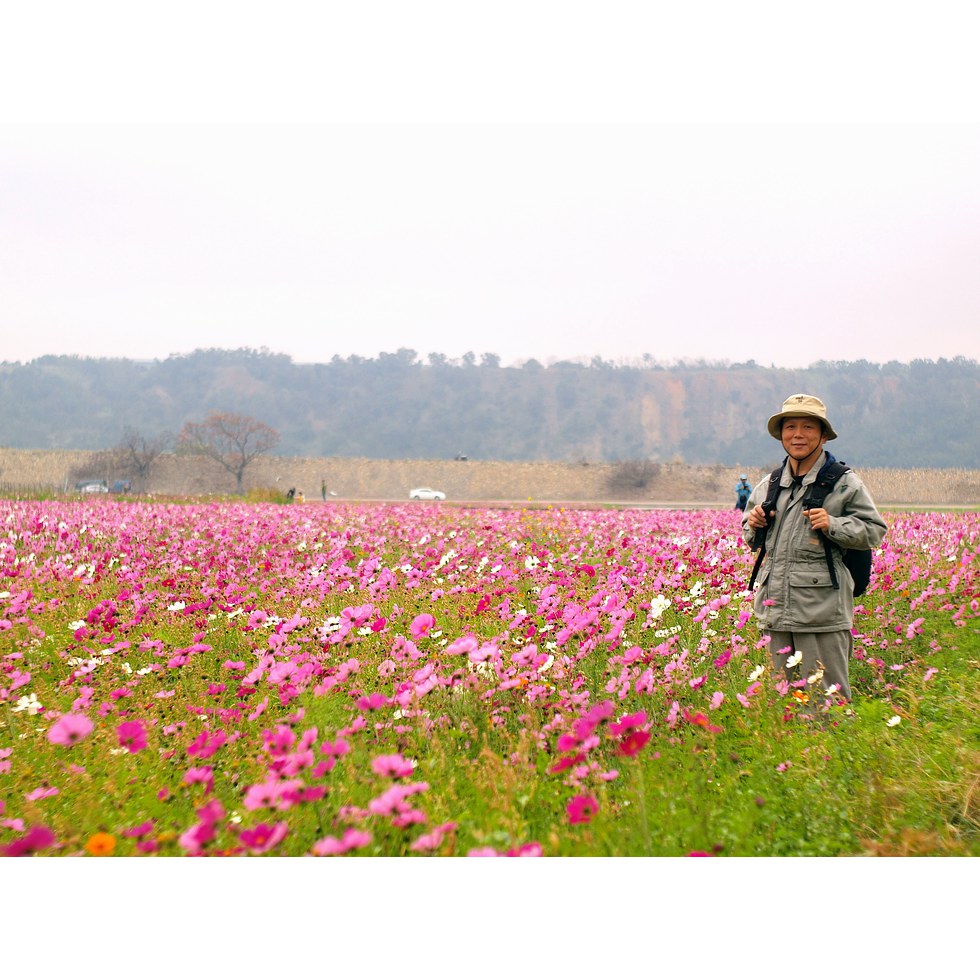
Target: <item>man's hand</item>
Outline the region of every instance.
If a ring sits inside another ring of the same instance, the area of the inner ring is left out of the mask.
[[[767,526],[768,523],[765,512],[761,504],[755,506],[749,513],[747,519],[748,526],[756,530]]]
[[[811,528],[816,531],[825,531],[829,529],[830,521],[828,512],[822,508],[813,508],[805,512],[809,519],[811,524]]]

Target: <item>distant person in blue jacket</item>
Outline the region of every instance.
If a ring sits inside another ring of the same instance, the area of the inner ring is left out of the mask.
[[[743,473],[740,476],[739,482],[735,485],[736,501],[735,507],[740,511],[744,511],[750,496],[753,488],[747,479],[747,475]]]

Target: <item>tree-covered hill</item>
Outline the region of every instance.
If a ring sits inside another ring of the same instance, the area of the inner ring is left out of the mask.
[[[775,450],[764,423],[789,394],[806,390],[823,398],[841,438],[832,446],[836,455],[860,467],[980,467],[976,422],[980,409],[980,367],[966,358],[908,363],[821,362],[800,371],[743,364],[617,365],[597,359],[588,365],[565,361],[544,366],[533,360],[518,367],[503,367],[495,354],[466,355],[456,362],[436,353],[422,358],[408,348],[370,358],[333,358],[329,363],[301,364],[269,351],[208,349],[152,362],[48,356],[26,363],[0,363],[0,415],[4,422],[0,442],[13,448],[100,449],[116,445],[125,429],[151,436],[176,431],[213,410],[240,413],[260,420],[281,433],[281,454],[303,456],[354,456],[395,459],[467,456],[480,459],[557,461],[680,460],[692,463],[756,464],[771,460]]]

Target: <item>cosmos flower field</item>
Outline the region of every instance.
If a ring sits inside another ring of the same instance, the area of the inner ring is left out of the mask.
[[[822,696],[818,677],[790,686],[770,671],[767,640],[754,626],[746,585],[752,565],[734,511],[479,509],[449,506],[9,500],[0,504],[0,853],[10,856],[551,856],[816,855],[878,853],[978,854],[976,779],[980,518],[976,513],[888,514],[889,531],[875,558],[873,583],[856,616],[851,706]]]

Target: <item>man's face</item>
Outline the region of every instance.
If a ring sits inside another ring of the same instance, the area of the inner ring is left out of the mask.
[[[805,459],[823,446],[827,440],[820,421],[812,417],[789,417],[782,420],[781,439],[784,450],[795,460],[800,461]]]

